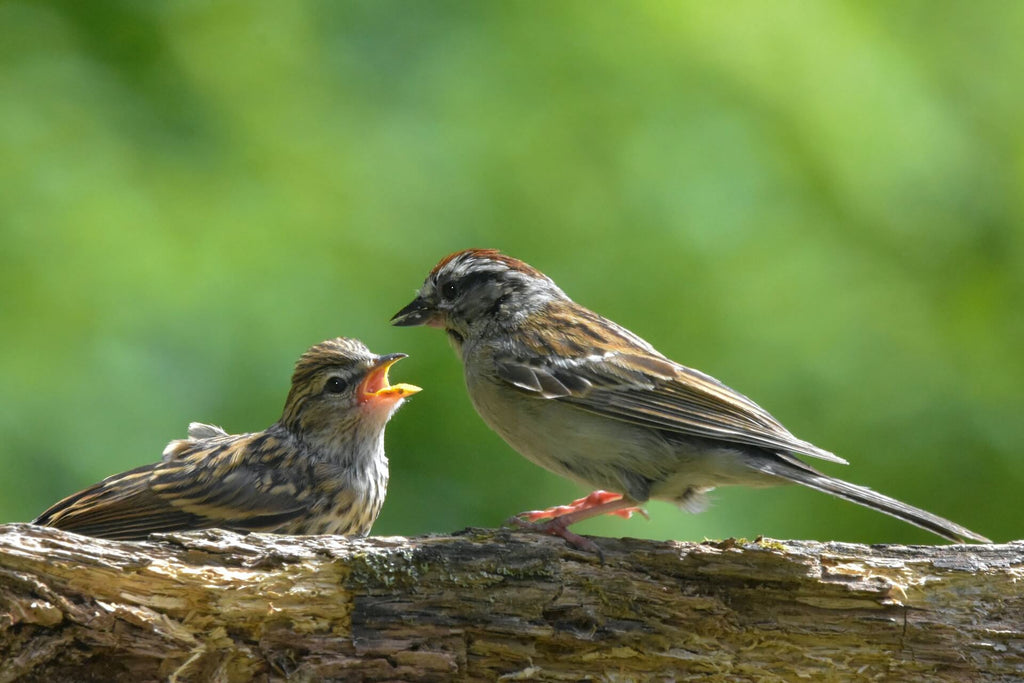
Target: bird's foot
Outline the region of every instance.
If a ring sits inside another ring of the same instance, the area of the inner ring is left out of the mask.
[[[596,491],[585,497],[577,500],[568,505],[557,506],[544,510],[524,512],[514,516],[508,520],[507,524],[563,538],[570,545],[579,549],[595,553],[603,559],[603,555],[597,545],[591,540],[569,531],[569,526],[585,519],[603,514],[612,514],[629,519],[633,513],[639,513],[648,518],[646,511],[634,505],[634,501],[626,498],[621,494],[604,491]]]
[[[594,553],[603,559],[603,554],[595,542],[589,539],[570,531],[561,517],[556,517],[545,522],[536,522],[527,520],[518,515],[510,518],[506,523],[520,528],[556,536],[562,538],[570,545],[578,549]]]
[[[554,520],[570,514],[575,515],[567,524],[573,523],[600,514],[612,514],[628,520],[636,512],[649,519],[648,513],[642,508],[631,505],[623,506],[624,494],[598,490],[585,497],[578,499],[567,505],[556,506],[541,510],[527,511],[516,515],[514,519],[531,522],[546,519]],[[588,514],[576,516],[576,512]]]

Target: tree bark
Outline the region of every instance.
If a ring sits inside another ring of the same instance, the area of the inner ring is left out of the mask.
[[[143,543],[102,541],[26,524],[0,525],[0,680],[206,681],[291,680],[684,680],[1012,680],[1024,672],[1024,542],[987,546],[883,546],[767,540],[689,543],[599,538],[604,558],[569,548],[563,540],[522,531],[470,529],[451,536],[369,538],[356,540],[323,536],[297,537],[208,531],[157,536]]]

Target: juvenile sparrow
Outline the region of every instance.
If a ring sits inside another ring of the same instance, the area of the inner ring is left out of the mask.
[[[570,524],[605,512],[627,517],[648,499],[667,500],[695,513],[705,507],[705,493],[723,485],[767,486],[794,482],[894,516],[950,540],[989,540],[955,523],[876,492],[823,474],[795,457],[799,454],[845,464],[845,460],[794,436],[760,406],[710,376],[670,360],[632,332],[572,301],[551,279],[527,264],[493,250],[470,249],[449,255],[433,268],[413,301],[395,315],[391,323],[401,326],[426,325],[443,329],[463,363],[467,391],[478,413],[511,447],[536,464],[587,487],[605,488],[569,505],[518,515],[519,522],[550,518],[540,529],[586,547],[592,545],[566,529]]]
[[[421,390],[417,386],[388,383],[388,369],[406,354],[375,355],[356,339],[337,338],[312,346],[297,362],[281,419],[264,431],[231,436],[217,426],[190,423],[187,439],[171,441],[164,450],[162,461],[112,476],[51,506],[33,522],[106,539],[139,540],[151,533],[211,528],[291,534],[333,534],[365,536],[378,516],[386,494],[389,471],[384,449],[384,426],[406,397]]]

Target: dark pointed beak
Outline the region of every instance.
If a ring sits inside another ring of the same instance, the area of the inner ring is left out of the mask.
[[[391,323],[396,326],[412,326],[429,325],[433,323],[437,312],[432,306],[421,297],[419,296],[392,317]]]

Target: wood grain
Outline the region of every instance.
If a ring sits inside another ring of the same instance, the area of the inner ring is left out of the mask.
[[[1024,667],[1024,542],[986,546],[883,546],[767,540],[688,543],[599,538],[605,559],[569,548],[562,540],[520,531],[471,529],[454,535],[349,539],[327,536],[297,537],[208,531],[160,536],[141,543],[103,541],[25,524],[0,525],[0,680],[206,681],[293,680],[441,681],[446,680],[795,680],[1018,680]]]

